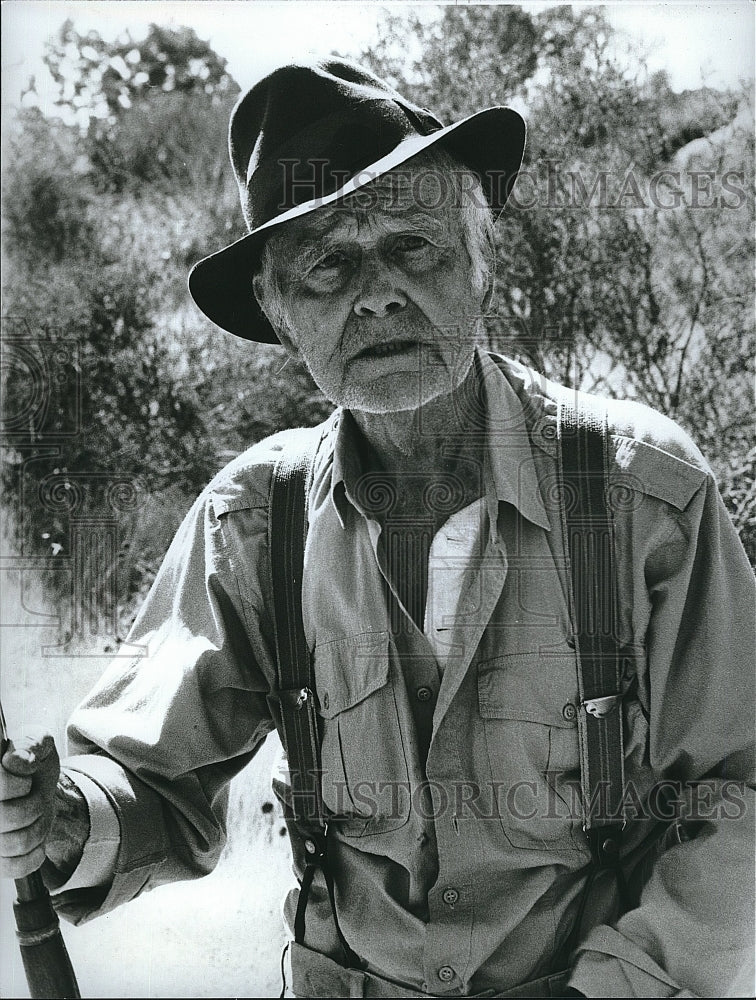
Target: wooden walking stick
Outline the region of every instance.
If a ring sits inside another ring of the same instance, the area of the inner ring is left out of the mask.
[[[24,877],[15,879],[17,898],[13,906],[22,959],[31,997],[35,1000],[76,1000],[80,995],[76,979],[60,929],[58,918],[40,872],[36,871]],[[0,724],[2,731],[1,753],[4,754],[9,742],[2,707],[0,703]]]

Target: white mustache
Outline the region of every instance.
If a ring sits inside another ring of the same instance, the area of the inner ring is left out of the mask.
[[[390,314],[384,317],[365,317],[352,314],[345,325],[341,345],[342,353],[348,356],[354,356],[381,344],[401,343],[436,344],[444,337],[459,339],[459,327],[454,330],[436,327],[416,305],[409,303],[399,312]]]

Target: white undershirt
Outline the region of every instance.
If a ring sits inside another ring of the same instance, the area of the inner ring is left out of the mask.
[[[485,500],[481,498],[452,515],[435,534],[430,547],[428,565],[428,589],[423,630],[443,672],[454,646],[454,625],[457,618],[458,606],[464,580],[476,551],[480,551],[480,540],[487,529],[488,514]]]

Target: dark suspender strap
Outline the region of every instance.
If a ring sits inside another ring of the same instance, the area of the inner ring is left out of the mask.
[[[618,630],[617,588],[611,507],[607,495],[607,426],[605,406],[588,399],[578,407],[561,404],[559,424],[561,490],[569,555],[580,706],[578,717],[583,805],[583,824],[596,868],[618,868],[623,826],[624,760],[620,682],[621,651]]]
[[[312,671],[301,611],[303,566],[310,470],[316,448],[315,438],[303,432],[303,438],[284,450],[274,469],[269,508],[269,535],[278,680],[282,725],[282,741],[287,754],[290,775],[293,813],[298,824],[316,834],[324,828],[319,769],[319,740]]]
[[[319,725],[316,704],[315,681],[302,619],[302,585],[309,491],[313,463],[320,439],[316,432],[301,430],[299,438],[285,447],[273,471],[268,520],[272,583],[277,675],[281,720],[280,734],[287,756],[291,787],[291,807],[293,822],[303,839],[306,858],[294,924],[295,942],[303,945],[305,933],[305,913],[311,885],[317,869],[323,870],[337,932],[348,966],[359,966],[359,960],[344,938],[337,920],[333,879],[327,863],[327,824],[322,800]]]

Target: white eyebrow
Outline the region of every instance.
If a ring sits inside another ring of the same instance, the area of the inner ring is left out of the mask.
[[[330,250],[348,245],[350,241],[350,234],[340,235],[338,231],[340,219],[338,211],[334,211],[320,234],[312,231],[306,234],[290,265],[297,268],[306,267]],[[442,221],[426,212],[418,209],[395,215],[387,213],[380,213],[381,221],[388,233],[415,232],[440,240],[447,233],[447,227]],[[358,223],[363,220],[356,215]],[[349,214],[355,218],[354,213]],[[365,218],[371,217],[366,214]]]
[[[334,248],[338,247],[340,244],[338,240],[331,240],[326,236],[319,243],[309,242],[296,252],[290,262],[289,267],[298,272],[304,271]]]

